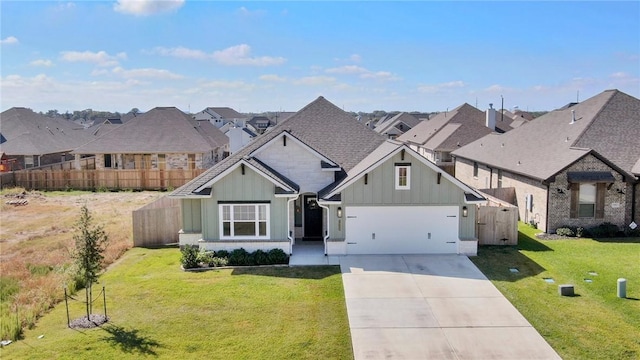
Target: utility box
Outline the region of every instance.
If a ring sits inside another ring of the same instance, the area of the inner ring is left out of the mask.
[[[574,290],[574,285],[569,284],[565,284],[563,285],[559,285],[559,294],[562,296],[573,296],[575,295]]]
[[[626,298],[626,283],[627,283],[626,279],[622,278],[619,278],[617,281],[617,296],[620,298]]]

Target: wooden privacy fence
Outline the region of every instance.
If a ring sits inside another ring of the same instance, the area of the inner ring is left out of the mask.
[[[13,186],[22,187],[29,190],[40,190],[44,191],[55,190],[96,190],[100,189],[111,190],[123,190],[127,189],[138,190],[157,190],[178,188],[206,170],[202,169],[172,169],[168,170],[150,169],[134,169],[128,170],[110,169],[108,170],[24,170],[13,172]]]
[[[182,227],[180,200],[169,198],[165,196],[137,210],[133,211],[132,215],[133,225],[133,240],[134,246],[140,247],[166,245],[179,242],[179,237],[178,233]]]
[[[518,208],[505,201],[492,196],[486,193],[482,189],[482,194],[488,199],[488,206],[480,206],[477,216],[478,234],[478,245],[517,245],[518,241]]]

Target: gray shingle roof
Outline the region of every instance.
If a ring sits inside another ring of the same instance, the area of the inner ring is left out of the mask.
[[[174,191],[170,196],[187,196],[194,195],[194,191],[204,185],[248,155],[285,131],[312,148],[322,155],[342,167],[345,172],[349,170],[385,141],[383,137],[359,122],[350,115],[322,97],[319,97],[292,116],[281,122],[268,132],[260,136],[237,152],[217,164],[182,187]]]
[[[405,112],[402,112],[377,124],[374,130],[377,132],[382,134],[389,133],[389,131],[398,125],[404,123],[409,128],[399,129],[401,133],[405,132],[419,124],[422,121],[410,114]]]
[[[246,118],[248,117],[239,113],[235,110],[228,107],[209,107],[204,110],[207,111],[207,110],[215,112],[223,118],[224,119],[229,119],[227,120],[235,119],[239,119]]]
[[[186,114],[174,107],[158,107],[136,117],[106,133],[96,139],[77,148],[74,153],[84,154],[111,153],[200,153],[211,151],[227,143],[229,139],[214,126],[206,121],[196,121]]]
[[[399,141],[417,145],[433,151],[452,151],[492,132],[493,131],[485,126],[485,113],[470,105],[465,103],[451,111],[440,113],[435,116],[430,120],[422,122],[398,138]],[[501,122],[498,115],[497,125],[502,125],[507,123],[507,121]]]
[[[531,121],[526,126],[518,127],[503,135],[490,134],[464,147],[453,152],[453,155],[529,176],[541,180],[546,180],[589,152],[593,150],[626,172],[632,173],[640,158],[640,100],[617,90],[607,90],[578,104],[553,111]],[[572,124],[572,110],[575,111],[576,122]]]
[[[0,146],[0,151],[10,155],[40,155],[71,151],[76,147],[92,139],[92,135],[81,126],[71,121],[61,118],[52,118],[36,113],[29,109],[15,107],[0,113],[0,132],[4,140]]]

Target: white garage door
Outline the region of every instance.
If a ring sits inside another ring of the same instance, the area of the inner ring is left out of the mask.
[[[459,208],[455,206],[432,206],[424,207],[414,206],[358,207],[350,206],[345,208],[346,222],[345,226],[346,230],[347,254],[434,254],[457,253],[458,231],[458,218]]]

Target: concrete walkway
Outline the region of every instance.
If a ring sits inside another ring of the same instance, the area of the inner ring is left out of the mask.
[[[467,257],[455,255],[415,255],[363,256],[345,256],[339,258],[341,268],[355,360],[378,359],[561,359],[558,355],[528,322],[477,268]]]

